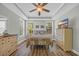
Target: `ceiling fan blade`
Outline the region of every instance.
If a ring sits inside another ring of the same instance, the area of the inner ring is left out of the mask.
[[[37,9],[34,9],[30,11],[28,12],[32,12],[36,10]]]
[[[45,9],[43,9],[43,11],[50,12],[49,10]]]
[[[35,6],[37,6],[36,3],[31,3]]]
[[[44,6],[48,4],[49,3],[43,3],[42,6]]]
[[[39,17],[41,14],[39,11],[38,13]]]

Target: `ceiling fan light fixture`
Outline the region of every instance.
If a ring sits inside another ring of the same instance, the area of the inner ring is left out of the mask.
[[[43,11],[43,7],[39,6],[36,8],[38,12],[42,12]]]
[[[47,5],[47,3],[37,3],[39,4],[34,3],[33,4],[36,8],[28,12],[30,12],[37,11],[39,16],[42,14],[40,13],[44,11],[47,12],[51,12],[49,10],[44,8],[45,5]]]
[[[39,12],[42,12],[42,9],[41,8],[37,8],[38,13]]]

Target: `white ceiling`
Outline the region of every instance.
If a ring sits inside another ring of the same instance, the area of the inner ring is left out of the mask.
[[[21,17],[25,19],[28,17],[53,17],[51,18],[55,19],[60,16],[67,12],[77,5],[79,5],[77,3],[75,4],[71,3],[73,4],[65,3],[67,4],[61,3],[49,3],[44,7],[49,10],[51,11],[49,13],[45,12],[42,12],[40,16],[37,15],[39,14],[35,11],[30,13],[29,11],[35,8],[36,7],[31,4],[33,3],[16,3],[18,4],[12,3],[4,3],[3,5],[7,7],[7,8],[11,10],[15,13]]]
[[[30,3],[24,4],[25,3],[21,4],[17,4],[24,12],[28,17],[38,17],[39,16],[37,11],[31,12],[29,12],[30,10],[35,9],[35,6]],[[52,3],[48,4],[44,7],[49,10],[51,11],[48,13],[43,11],[40,16],[41,17],[51,17],[52,15],[61,4],[60,3],[50,4]]]

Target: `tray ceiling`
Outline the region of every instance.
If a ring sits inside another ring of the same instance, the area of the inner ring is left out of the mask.
[[[48,3],[45,7],[45,9],[47,9],[51,11],[48,13],[44,11],[42,12],[40,16],[38,15],[37,11],[32,12],[28,12],[36,7],[33,5],[31,4],[33,3],[3,3],[3,5],[7,7],[7,8],[11,10],[15,13],[23,18],[32,17],[49,17],[56,18],[62,14],[63,14],[71,9],[73,9],[71,8],[77,5],[78,4],[75,4],[71,3],[73,4],[65,3],[67,4],[61,3]]]

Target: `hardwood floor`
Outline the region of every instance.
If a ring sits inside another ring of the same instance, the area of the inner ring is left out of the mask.
[[[29,56],[48,56],[48,49],[44,46],[34,46],[31,50],[29,54]]]
[[[12,54],[12,55],[17,56],[78,56],[72,52],[65,52],[60,48],[57,46],[55,42],[54,43],[53,47],[50,48],[50,46],[48,50],[47,48],[43,46],[39,47],[34,46],[32,49],[30,47],[26,48],[26,42],[25,42],[19,46],[18,47],[17,51]]]

